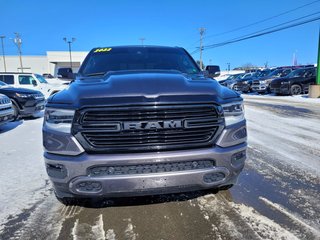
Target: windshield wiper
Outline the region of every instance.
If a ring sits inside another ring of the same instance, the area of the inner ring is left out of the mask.
[[[96,72],[94,73],[87,74],[84,76],[95,76],[104,75],[107,73],[105,72]]]

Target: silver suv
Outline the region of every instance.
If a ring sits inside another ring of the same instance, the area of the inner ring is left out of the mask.
[[[10,98],[2,94],[0,94],[0,126],[12,120],[13,119],[14,111],[12,107],[12,104]]]

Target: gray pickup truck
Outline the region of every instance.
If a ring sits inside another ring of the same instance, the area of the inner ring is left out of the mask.
[[[47,172],[53,184],[57,198],[65,204],[72,204],[78,198],[118,197],[182,192],[203,189],[227,189],[236,183],[239,174],[243,168],[246,158],[247,136],[242,99],[239,94],[221,85],[201,71],[195,61],[183,48],[175,47],[143,46],[112,47],[94,48],[85,59],[75,80],[64,90],[49,98],[46,107],[43,128],[44,155]]]

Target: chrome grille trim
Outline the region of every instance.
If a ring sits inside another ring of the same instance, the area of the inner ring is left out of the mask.
[[[212,104],[196,104],[180,105],[149,105],[126,107],[114,107],[88,108],[78,111],[72,129],[72,133],[80,142],[87,152],[99,152],[103,153],[149,151],[157,151],[196,148],[212,146],[216,138],[220,133],[224,126],[224,120],[219,106]],[[146,123],[154,123],[160,128],[152,128],[124,129],[124,122],[132,122],[134,127],[137,122]],[[173,127],[163,127],[167,121],[174,121],[179,122],[179,128],[172,124]]]

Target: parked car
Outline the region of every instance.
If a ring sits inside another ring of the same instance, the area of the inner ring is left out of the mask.
[[[237,79],[237,81],[234,87],[235,90],[240,91],[244,93],[252,92],[253,91],[252,87],[253,81],[255,81],[264,77],[270,73],[270,70],[268,69],[264,69],[266,70],[259,70],[255,72],[250,73],[250,75],[244,75],[239,79]]]
[[[51,74],[49,73],[45,73],[41,75],[44,77],[47,81],[47,79],[51,79],[55,77]]]
[[[293,71],[293,68],[279,68],[271,72],[266,76],[252,81],[252,87],[251,85],[252,91],[255,91],[259,93],[271,93],[270,86],[269,86],[272,80],[279,77],[284,77],[286,76]]]
[[[227,79],[220,81],[218,82],[222,85],[229,88],[230,89],[234,90],[234,86],[237,82],[238,79],[242,79],[240,78],[245,74],[241,73],[239,74],[230,75]]]
[[[39,74],[30,73],[12,72],[0,72],[0,81],[4,82],[14,87],[21,87],[42,92],[45,97],[46,98],[66,88],[66,85],[52,84],[48,83],[44,78],[44,77]]]
[[[44,110],[45,103],[45,99],[43,94],[39,91],[31,90],[32,89],[16,88],[12,87],[1,81],[0,82],[0,94],[3,94],[10,98],[14,112],[13,113],[13,120],[14,120],[20,117],[33,116],[42,110]]]
[[[0,94],[0,126],[4,125],[6,123],[12,120],[14,115],[14,109],[13,111],[11,100],[6,95]]]
[[[255,73],[246,73],[242,75],[239,79],[237,79],[236,83],[234,85],[234,90],[243,92],[244,93],[250,92],[251,91],[252,77],[257,73],[253,72]]]
[[[311,84],[315,84],[316,80],[316,68],[313,67],[309,68],[304,68],[298,69],[292,72],[285,77],[272,80],[270,87],[271,91],[278,95],[297,95],[308,92],[310,83]]]

